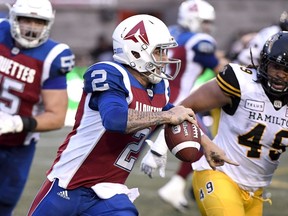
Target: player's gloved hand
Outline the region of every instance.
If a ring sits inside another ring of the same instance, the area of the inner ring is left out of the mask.
[[[7,113],[0,111],[0,135],[3,134],[10,133],[14,133],[23,131],[23,123],[22,118],[18,115],[11,115]]]
[[[141,162],[141,171],[143,172],[151,178],[153,177],[153,174],[157,168],[159,170],[159,174],[163,179],[165,176],[165,172],[167,160],[167,153],[160,155],[153,151],[154,150],[149,149],[149,150],[143,158]],[[151,142],[153,141],[147,140],[145,141],[147,142]]]

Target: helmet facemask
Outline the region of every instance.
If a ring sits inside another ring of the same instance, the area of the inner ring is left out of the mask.
[[[18,21],[14,24],[15,31],[15,35],[17,35],[15,38],[18,43],[22,46],[26,48],[30,48],[38,46],[47,40],[49,36],[48,26],[46,20],[36,19],[34,18],[18,17]],[[22,19],[34,19],[35,22],[38,23],[42,22],[44,24],[40,25],[32,25],[29,23],[25,22],[21,22]]]
[[[51,28],[54,21],[54,16],[55,16],[51,3],[47,0],[42,1],[32,0],[17,0],[15,4],[10,8],[9,20],[11,27],[11,35],[22,47],[27,48],[33,48],[39,46],[48,40]]]
[[[175,47],[175,44],[163,44],[159,45],[156,45],[155,48],[150,55],[153,61],[149,62],[147,62],[145,67],[148,72],[151,72],[148,76],[145,74],[148,78],[150,82],[154,84],[158,83],[163,79],[174,80],[177,75],[178,75],[180,68],[181,64],[180,60],[171,58],[168,57],[168,50]],[[167,64],[176,64],[176,68],[174,74],[166,73],[166,68]],[[154,54],[157,53],[157,55]]]
[[[278,97],[281,97],[288,94],[288,82],[278,76],[277,78],[274,74],[272,77],[270,70],[282,70],[288,74],[288,36],[288,32],[279,32],[268,39],[265,44],[260,54],[260,65],[258,69],[258,76],[259,80],[262,84],[263,87],[268,94]]]
[[[268,72],[269,68],[268,70],[269,65],[275,64],[276,66],[277,64],[272,61],[270,61],[268,60],[261,68],[258,69],[261,70],[259,74],[261,82],[262,82],[263,86],[268,93],[275,96],[280,97],[288,93],[288,82],[284,82],[286,81],[282,79],[274,76],[271,76]],[[274,86],[284,86],[281,88],[277,88]],[[283,67],[282,65],[278,65],[279,66],[279,67]]]
[[[212,35],[215,33],[215,28],[214,21],[208,20],[202,20],[201,23],[201,32]]]

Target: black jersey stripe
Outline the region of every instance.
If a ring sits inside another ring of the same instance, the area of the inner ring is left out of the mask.
[[[240,98],[241,97],[241,93],[240,89],[238,89],[234,87],[228,83],[223,79],[222,78],[222,77],[218,75],[216,79],[217,82],[219,86],[223,91],[232,96],[235,96]]]

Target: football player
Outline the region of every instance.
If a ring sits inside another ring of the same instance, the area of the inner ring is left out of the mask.
[[[89,67],[84,75],[84,87],[82,97],[77,110],[75,125],[64,142],[59,148],[57,157],[47,174],[47,179],[38,193],[29,211],[28,216],[63,215],[108,215],[127,216],[138,215],[138,211],[132,202],[140,195],[137,188],[128,189],[125,182],[133,168],[148,134],[158,125],[166,123],[178,124],[185,120],[195,123],[194,113],[191,109],[180,106],[173,107],[169,102],[169,80],[174,79],[179,70],[181,60],[168,58],[166,54],[168,50],[176,47],[177,43],[170,34],[165,24],[159,19],[149,15],[136,15],[123,20],[115,29],[112,36],[113,40],[114,61],[99,62]],[[230,162],[221,149],[214,149],[216,147],[204,134],[204,146],[213,148],[210,153],[214,152],[222,161],[211,165],[222,165],[226,161]],[[176,64],[174,73],[169,75],[164,72],[166,64]]]
[[[173,104],[178,104],[189,95],[198,77],[202,75],[205,69],[211,69],[216,75],[227,62],[224,58],[219,59],[216,42],[212,35],[214,30],[215,12],[214,7],[206,1],[202,0],[188,0],[181,3],[178,10],[178,14],[177,25],[173,25],[169,27],[169,31],[178,43],[178,47],[168,54],[175,58],[180,59],[182,63],[180,71],[177,77],[170,84],[171,93],[170,100]],[[188,202],[185,196],[186,181],[192,172],[191,167],[191,163],[187,162],[181,162],[177,171],[168,182],[158,190],[158,193],[162,200],[163,200],[170,204],[179,211],[184,212],[188,206]],[[212,137],[211,131],[207,128],[202,120],[200,115],[197,115],[198,124],[204,133]],[[161,131],[162,135],[155,142],[165,142],[163,139],[163,131]],[[170,69],[173,69],[174,65],[171,65]],[[150,163],[145,161],[145,156],[143,163]]]
[[[49,39],[50,32],[54,19],[54,12],[51,3],[47,0],[17,0],[10,9],[9,14],[9,19],[1,19],[0,24],[0,138],[0,216],[10,216],[20,197],[27,179],[33,158],[36,144],[39,139],[39,132],[45,131],[49,131],[61,128],[64,124],[67,106],[66,75],[74,66],[74,56],[70,49],[67,45]]]
[[[227,155],[241,164],[238,168],[225,165],[212,172],[209,167],[204,157],[192,164],[194,170],[193,181],[193,188],[197,203],[202,215],[232,215],[261,216],[263,209],[263,201],[269,201],[265,195],[265,188],[269,186],[273,175],[279,163],[279,156],[285,151],[288,144],[288,118],[287,114],[288,90],[288,32],[280,32],[268,39],[260,54],[260,63],[259,67],[252,65],[245,67],[235,64],[230,64],[212,81],[204,85],[192,94],[183,102],[184,106],[193,108],[196,112],[218,107],[222,107],[219,129],[214,141],[220,147],[226,150]]]
[[[239,167],[227,165],[217,167],[216,171],[211,169],[207,160],[202,156],[197,162],[191,163],[194,171],[192,183],[197,203],[202,215],[214,215],[218,216],[229,215],[262,216],[263,212],[263,202],[271,201],[265,194],[265,188],[269,186],[273,175],[279,163],[280,155],[285,151],[288,144],[288,117],[287,113],[288,107],[288,32],[283,31],[274,35],[267,40],[260,54],[260,63],[259,67],[252,64],[247,67],[232,63],[227,65],[223,71],[218,74],[216,78],[204,84],[188,96],[181,104],[192,109],[196,112],[202,112],[217,107],[221,107],[221,114],[218,132],[213,141],[221,148],[225,150],[229,158],[235,159],[240,165]]]

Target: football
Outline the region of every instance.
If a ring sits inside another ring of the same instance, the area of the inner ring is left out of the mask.
[[[191,162],[191,163],[196,161],[202,156],[201,139],[201,135],[200,130],[197,125],[191,123],[187,121],[185,121],[178,125],[176,125],[166,124],[164,129],[165,139],[167,145],[171,153],[175,156],[180,160],[186,162]]]

